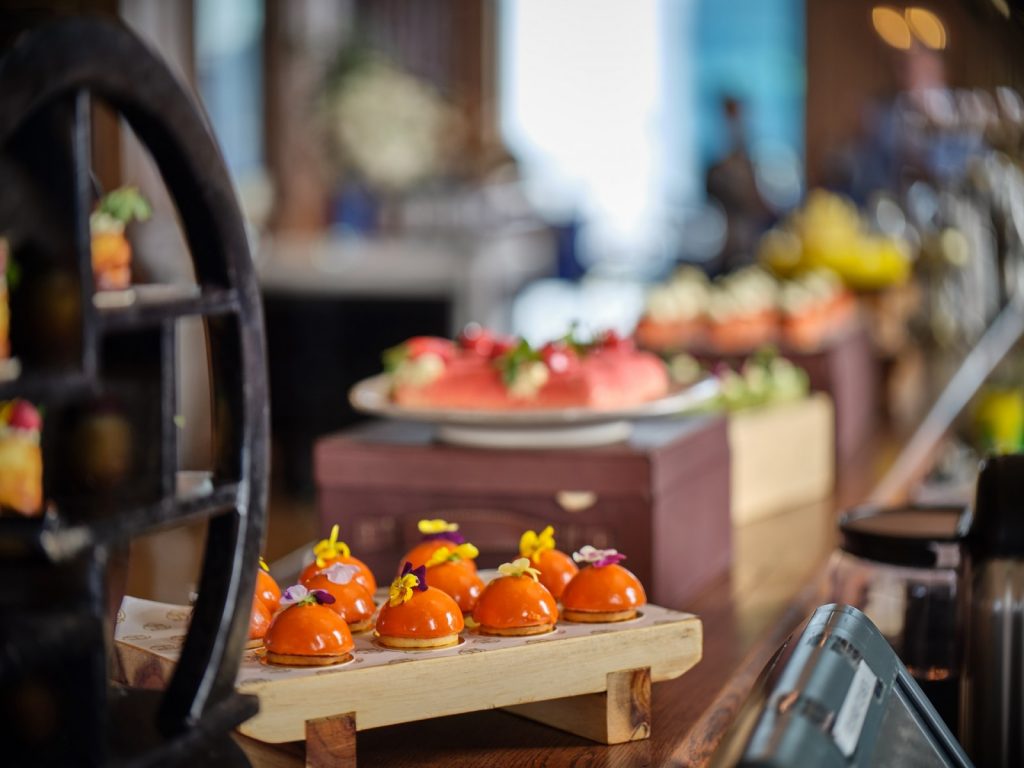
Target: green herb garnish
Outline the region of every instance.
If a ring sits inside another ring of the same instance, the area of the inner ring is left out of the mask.
[[[503,382],[507,386],[511,386],[516,380],[522,367],[526,364],[543,360],[539,350],[534,349],[525,339],[520,339],[516,345],[498,357],[495,361],[495,365],[501,373]]]
[[[136,187],[127,186],[113,190],[101,199],[97,208],[97,212],[126,224],[133,220],[146,221],[152,214],[152,209],[150,204]]]
[[[385,372],[389,373],[393,373],[408,359],[408,352],[407,345],[403,343],[384,350],[382,354],[382,362]]]

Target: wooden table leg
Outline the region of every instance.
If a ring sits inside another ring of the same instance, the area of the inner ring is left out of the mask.
[[[306,721],[306,759],[305,763],[307,768],[356,768],[356,724],[354,712],[341,715],[320,718]]]
[[[607,692],[530,703],[505,708],[510,712],[547,725],[606,744],[614,744],[647,739],[651,732],[651,686],[650,669],[646,667],[607,674]]]

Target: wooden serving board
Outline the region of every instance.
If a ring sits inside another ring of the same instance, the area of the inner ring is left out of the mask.
[[[634,621],[608,624],[560,623],[552,634],[530,638],[485,637],[467,629],[459,646],[433,651],[399,651],[378,647],[370,633],[357,634],[353,661],[330,668],[287,668],[264,664],[256,652],[246,653],[239,671],[238,689],[259,697],[260,713],[240,727],[241,734],[262,742],[279,743],[310,739],[310,746],[326,721],[346,719],[342,726],[362,730],[405,722],[500,707],[607,744],[646,738],[650,733],[649,683],[678,677],[698,663],[702,654],[702,624],[698,617],[648,604]],[[171,675],[189,620],[189,608],[126,597],[118,616],[115,643],[123,681],[135,687],[161,687]]]

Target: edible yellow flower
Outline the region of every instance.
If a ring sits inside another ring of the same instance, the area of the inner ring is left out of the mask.
[[[266,562],[263,556],[259,556],[259,567],[265,572],[269,573],[269,567]]]
[[[466,542],[451,548],[444,546],[439,547],[428,560],[425,564],[427,568],[436,566],[451,560],[457,561],[464,560],[473,560],[479,555],[479,551],[473,544]]]
[[[442,533],[446,533],[458,531],[459,527],[458,523],[450,523],[442,519],[437,519],[425,520],[427,519],[418,521],[418,529],[420,533],[426,535]]]
[[[555,548],[554,531],[553,527],[549,525],[538,534],[531,530],[526,531],[521,537],[519,547],[521,556],[530,558],[534,564],[538,564],[542,553]]]
[[[316,558],[317,566],[321,568],[325,567],[329,561],[341,557],[350,557],[350,550],[348,546],[345,542],[338,541],[339,527],[337,524],[332,527],[329,539],[322,540],[314,546],[313,551]]]
[[[389,592],[389,606],[396,607],[406,602],[412,598],[415,589],[420,586],[420,580],[417,575],[411,572],[408,572],[398,577],[391,584]]]
[[[539,580],[540,571],[530,566],[530,559],[523,557],[516,560],[510,563],[505,563],[498,567],[499,573],[504,576],[513,576],[518,577],[526,575],[532,578],[535,582]]]

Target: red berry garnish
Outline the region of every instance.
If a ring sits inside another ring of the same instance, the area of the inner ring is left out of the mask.
[[[452,358],[454,351],[454,344],[450,340],[438,337],[419,336],[411,338],[403,344],[407,358],[413,360],[425,354],[436,354],[446,361]]]
[[[32,430],[36,431],[41,429],[42,423],[41,417],[38,411],[31,403],[26,400],[16,400],[12,405],[8,423],[12,428],[24,430]]]
[[[601,348],[611,350],[632,350],[635,346],[632,338],[622,336],[612,329],[608,329],[600,334],[597,339],[598,345]]]
[[[517,346],[518,341],[513,338],[498,336],[493,339],[490,357],[492,360],[505,354]]]
[[[574,366],[578,359],[576,352],[572,347],[563,342],[557,341],[546,344],[541,350],[542,359],[552,373],[564,373]]]
[[[494,335],[488,330],[476,323],[469,323],[458,337],[459,347],[488,358],[492,355],[495,341]]]

